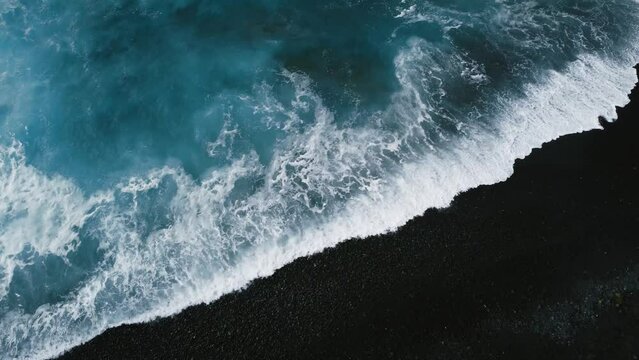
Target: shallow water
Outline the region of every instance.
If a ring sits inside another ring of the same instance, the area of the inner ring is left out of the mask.
[[[508,177],[514,158],[525,156],[530,149],[560,135],[595,127],[597,114],[613,114],[613,105],[623,104],[634,80],[630,66],[636,62],[639,3],[630,0],[478,1],[317,1],[111,0],[0,0],[0,353],[12,358],[53,356],[116,325],[174,313],[191,304],[214,299],[299,257],[354,236],[364,236],[393,229],[431,206],[446,206],[457,192]]]

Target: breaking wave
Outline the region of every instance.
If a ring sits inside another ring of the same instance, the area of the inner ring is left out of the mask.
[[[505,180],[511,173],[514,160],[528,154],[532,148],[561,135],[597,127],[597,115],[614,116],[614,105],[623,104],[633,81],[639,8],[634,1],[453,1],[445,6],[438,1],[336,1],[302,4],[285,1],[83,1],[77,2],[0,0],[0,49],[5,55],[0,61],[0,353],[13,358],[50,358],[93,337],[110,327],[170,315],[196,303],[210,302],[296,259],[349,239],[391,231],[428,208],[447,206],[457,193],[476,186]]]

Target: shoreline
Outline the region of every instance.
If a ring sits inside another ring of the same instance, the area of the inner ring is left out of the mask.
[[[603,129],[568,135],[550,142],[515,163],[513,176],[501,183],[481,186],[458,195],[449,208],[428,210],[393,233],[344,242],[333,248],[295,261],[276,271],[272,276],[255,280],[243,290],[226,295],[212,303],[193,306],[171,317],[113,328],[64,354],[61,358],[209,357],[222,359],[289,358],[536,358],[551,351],[561,358],[587,357],[629,358],[639,354],[639,345],[632,342],[639,337],[639,241],[635,239],[639,229],[639,147],[634,140],[639,133],[639,89],[634,88],[629,105],[618,109],[618,122],[601,121]]]

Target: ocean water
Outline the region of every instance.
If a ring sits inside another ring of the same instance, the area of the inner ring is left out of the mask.
[[[635,79],[631,67],[639,58],[639,3],[634,0],[325,0],[0,0],[0,358],[48,358],[88,340],[110,327],[172,314],[192,304],[211,301],[298,258],[348,239],[392,230],[430,207],[447,206],[456,193],[478,185],[502,181],[511,174],[513,161],[559,135],[597,127],[597,115],[614,115],[614,105],[623,105]]]

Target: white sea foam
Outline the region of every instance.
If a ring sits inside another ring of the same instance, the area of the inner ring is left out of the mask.
[[[2,227],[2,290],[6,292],[13,268],[21,265],[16,255],[28,244],[14,241],[23,238],[39,253],[64,256],[77,245],[78,231],[90,218],[100,223],[94,229],[109,260],[66,301],[40,306],[33,314],[13,312],[1,319],[0,343],[12,358],[47,358],[95,336],[109,327],[173,314],[190,305],[213,300],[275,270],[297,258],[317,252],[347,239],[391,231],[430,207],[446,207],[457,193],[475,186],[505,180],[511,173],[513,160],[524,156],[534,147],[563,134],[595,128],[597,115],[613,116],[614,104],[623,104],[634,79],[630,60],[619,62],[584,55],[563,73],[548,72],[538,85],[528,86],[522,98],[496,98],[493,126],[465,124],[465,136],[420,154],[419,160],[405,161],[392,177],[383,179],[373,173],[352,173],[372,168],[366,154],[394,152],[408,144],[407,139],[385,139],[372,130],[339,129],[303,75],[284,73],[298,89],[298,96],[292,106],[281,105],[291,114],[312,109],[316,120],[312,127],[286,139],[269,168],[262,168],[255,153],[236,158],[228,167],[215,170],[199,184],[180,169],[166,167],[123,183],[118,188],[86,198],[69,179],[47,176],[26,164],[20,144],[0,148],[1,182],[0,222],[11,225]],[[403,88],[386,114],[415,119],[406,123],[407,133],[424,131],[420,123],[429,121],[433,108],[414,85],[411,64],[429,62],[416,42],[396,59],[397,73]],[[141,203],[149,190],[171,188],[164,183],[175,184],[175,194],[168,205],[172,225],[148,230],[140,221]],[[227,202],[240,178],[265,175],[270,180],[264,188],[249,198],[233,203]],[[359,194],[347,200],[341,208],[327,209],[329,197],[345,198],[354,190]],[[291,209],[297,202],[319,216],[307,216]],[[417,135],[437,142],[437,136]],[[333,187],[337,175],[341,185]],[[351,176],[352,181],[340,181]]]
[[[391,231],[428,208],[447,206],[457,193],[476,186],[505,180],[511,173],[513,161],[528,154],[532,148],[561,135],[597,127],[597,115],[612,117],[615,105],[623,104],[634,80],[632,67],[637,49],[620,61],[584,54],[561,72],[546,72],[524,89],[524,95],[495,95],[485,112],[473,111],[455,117],[441,110],[448,95],[441,84],[450,79],[476,87],[491,82],[482,65],[464,55],[413,37],[395,59],[396,77],[401,87],[386,110],[374,114],[366,126],[348,127],[339,124],[306,75],[284,71],[280,74],[295,92],[289,103],[276,99],[269,84],[256,84],[252,94],[240,97],[267,126],[285,131],[288,136],[280,140],[269,164],[263,165],[255,151],[234,154],[232,144],[241,137],[229,114],[218,137],[207,144],[208,155],[225,159],[226,166],[212,170],[198,182],[181,168],[166,166],[126,180],[111,189],[87,196],[70,179],[48,175],[29,165],[20,142],[0,147],[0,300],[6,296],[15,270],[30,266],[36,255],[55,255],[69,262],[68,255],[77,250],[84,236],[98,239],[103,260],[64,300],[38,306],[34,311],[12,310],[0,319],[0,348],[8,358],[50,358],[119,324],[144,321],[176,313],[192,304],[212,301],[224,294],[247,285],[253,279],[268,275],[296,258],[314,253],[348,239]],[[441,21],[445,30],[457,27],[468,15],[407,4],[397,15],[408,22]],[[531,30],[528,10],[505,7],[493,14],[496,26]],[[260,179],[264,184],[247,196],[242,181]],[[546,41],[531,35],[529,47],[545,46],[534,41]],[[457,135],[445,130],[447,120],[456,126]],[[24,99],[16,111],[30,104]],[[29,90],[26,84],[23,98],[28,99]],[[532,6],[529,1],[515,6]]]
[[[5,296],[15,267],[24,261],[16,257],[28,246],[36,252],[43,254],[56,254],[62,256],[75,249],[78,243],[73,241],[77,236],[76,228],[80,227],[87,218],[91,216],[98,204],[109,199],[107,194],[97,194],[88,199],[84,198],[80,191],[69,181],[61,177],[49,177],[41,175],[33,168],[26,165],[22,146],[16,141],[9,146],[0,146],[0,255],[0,298]]]

